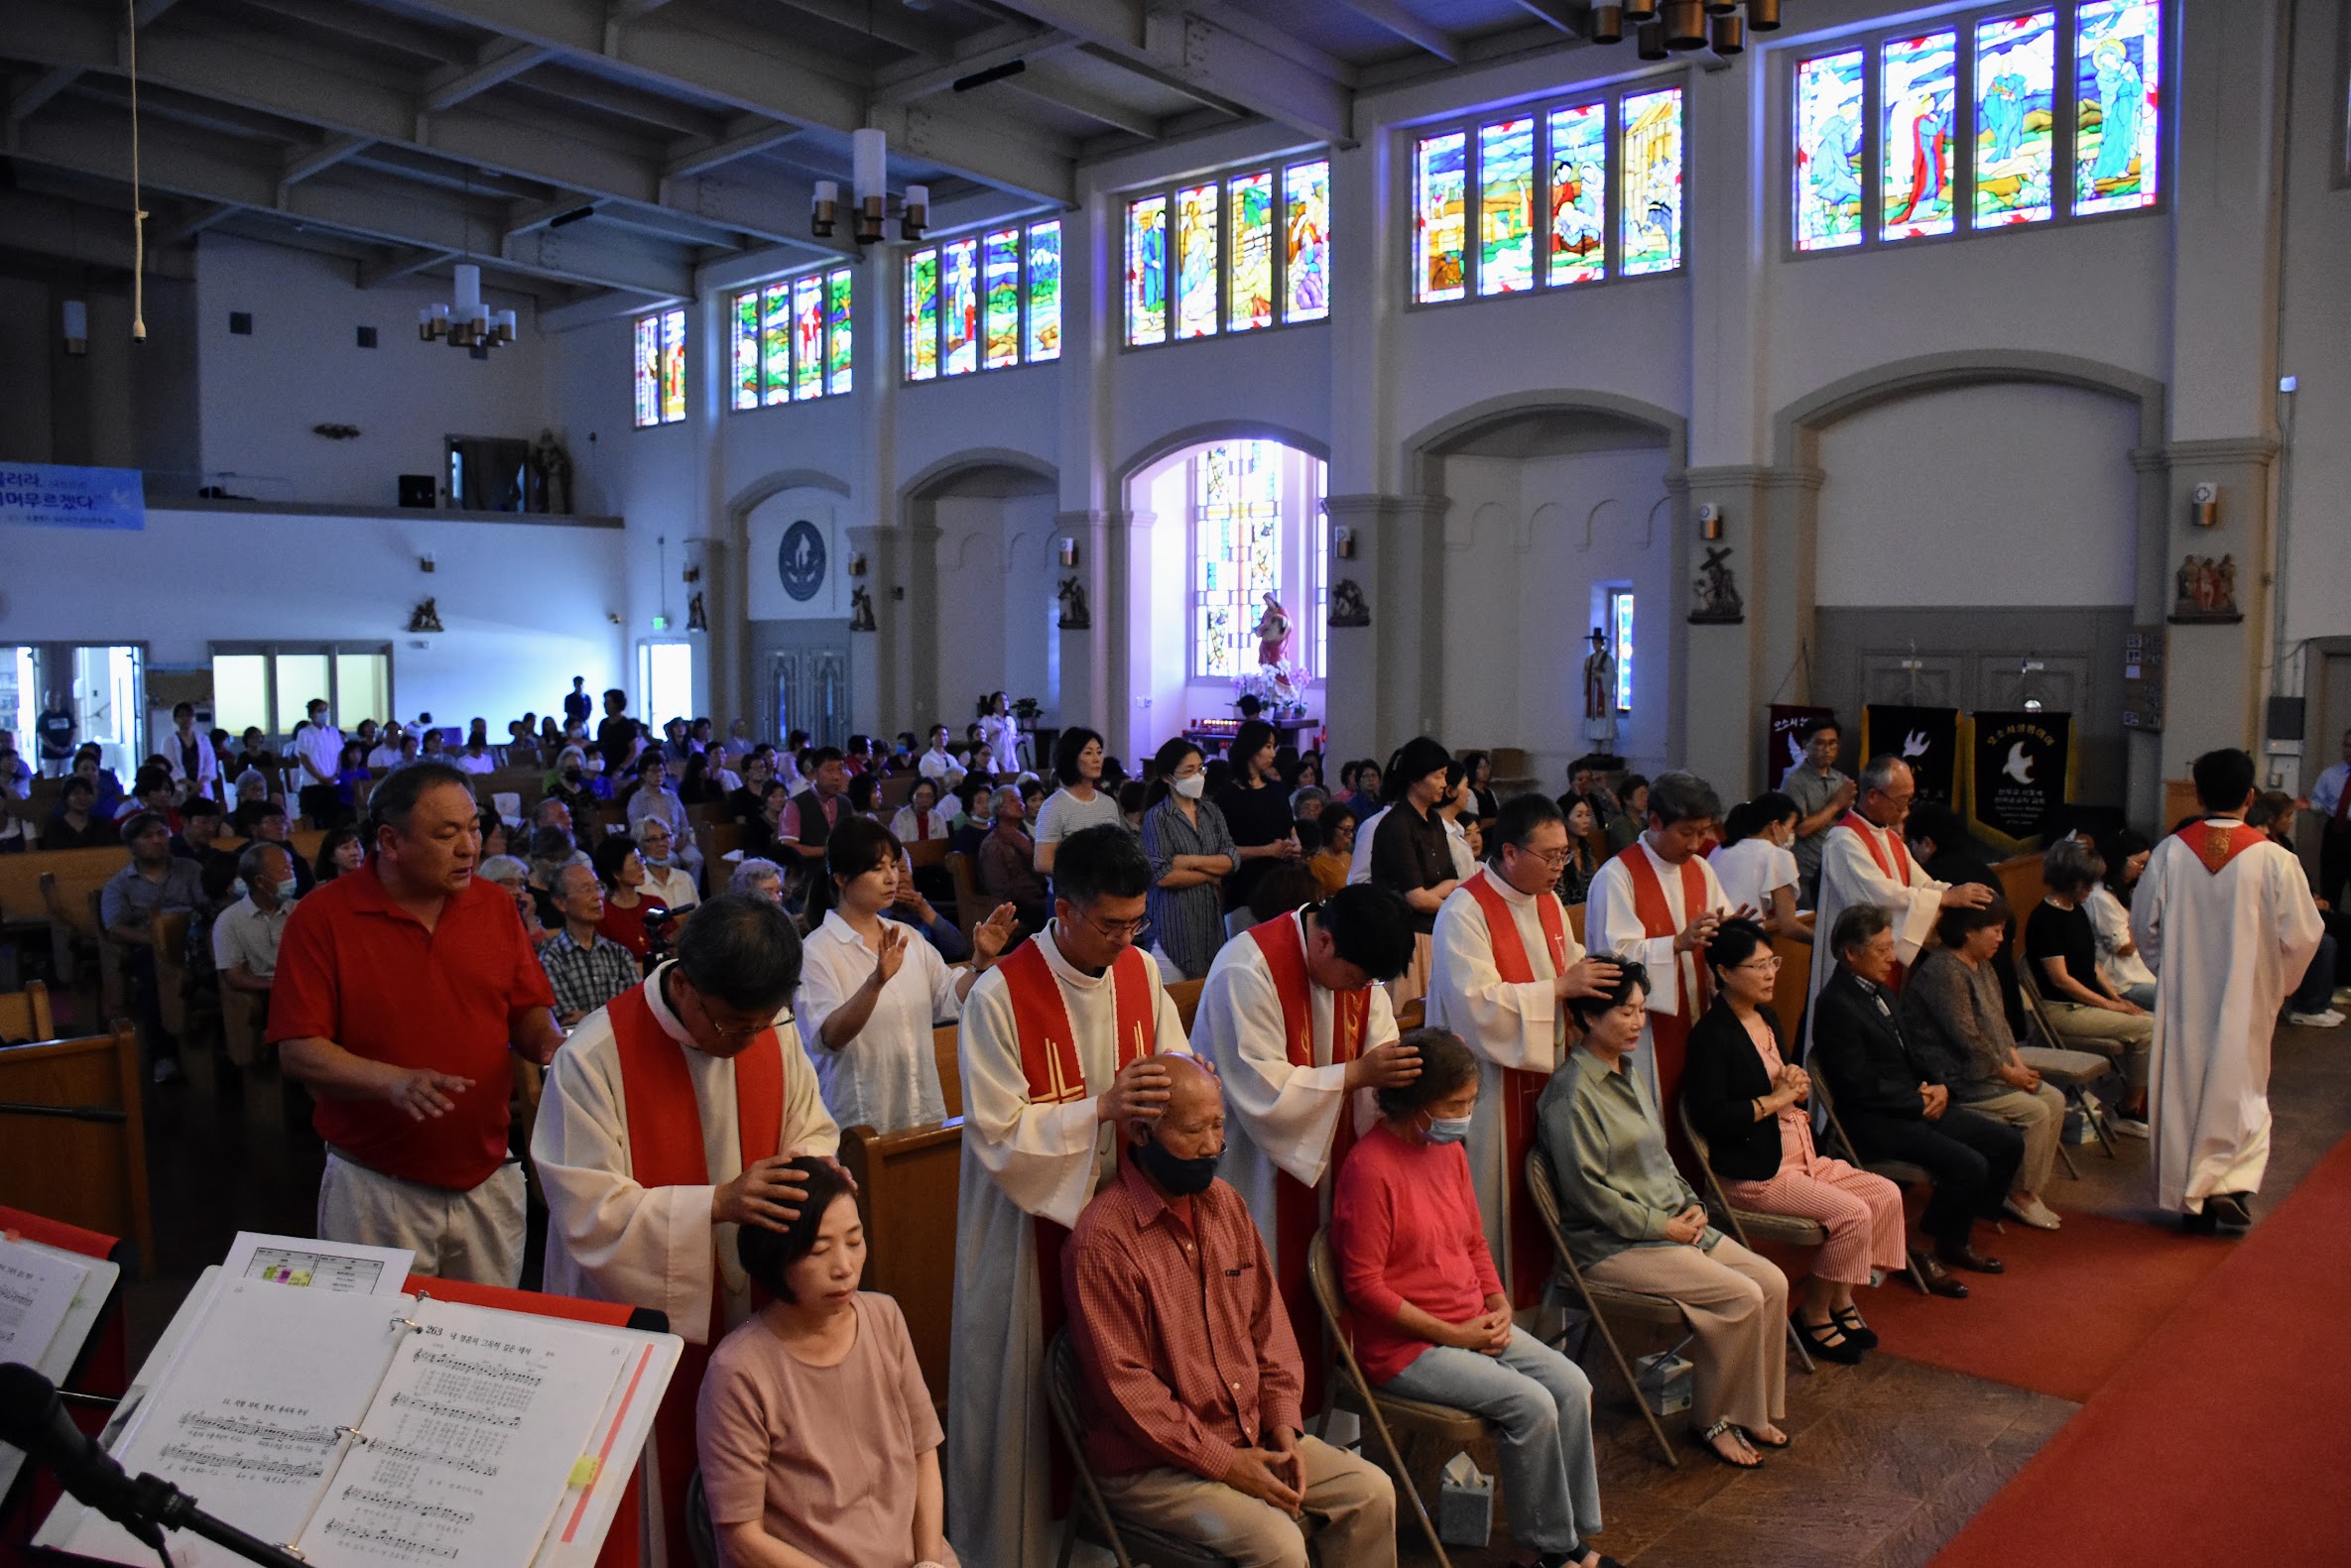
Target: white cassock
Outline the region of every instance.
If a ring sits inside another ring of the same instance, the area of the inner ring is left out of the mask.
[[[1117,1015],[1111,976],[1088,976],[1059,955],[1051,925],[1034,940],[1050,966],[1067,1014],[1084,1079],[1084,1097],[1060,1103],[1033,1103],[1002,962],[980,976],[965,999],[957,1043],[964,1117],[959,1188],[946,1445],[948,1533],[971,1568],[1028,1568],[1052,1561],[1058,1540],[1051,1501],[1047,1413],[1041,1393],[1045,1348],[1034,1218],[1071,1227],[1105,1175],[1114,1172],[1118,1130],[1098,1118],[1098,1100],[1116,1077]],[[1176,1009],[1167,997],[1156,964],[1142,964],[1156,1012],[1155,1050],[1190,1054]]]
[[[1707,859],[1693,855],[1686,864],[1696,866],[1703,883],[1704,907],[1692,909],[1683,885],[1683,865],[1668,862],[1651,848],[1644,833],[1628,851],[1645,857],[1659,884],[1672,929],[1653,936],[1639,913],[1633,877],[1620,855],[1610,857],[1598,870],[1586,894],[1585,937],[1589,952],[1597,957],[1641,962],[1651,978],[1644,1027],[1632,1059],[1662,1117],[1672,1118],[1680,1066],[1678,1054],[1670,1069],[1670,1084],[1661,1084],[1657,1025],[1662,1018],[1683,1038],[1697,1020],[1703,990],[1702,951],[1676,951],[1677,934],[1697,915],[1709,911],[1727,915],[1733,908]]]
[[[2158,976],[2150,1091],[2152,1153],[2161,1208],[2198,1212],[2212,1193],[2257,1191],[2269,1157],[2271,1114],[2267,1096],[2274,1028],[2280,1007],[2316,952],[2324,929],[2302,868],[2291,854],[2234,819],[2214,819],[2166,838],[2155,848],[2132,899],[2133,941]],[[2216,872],[2200,850],[2223,862]]]
[[[1564,1058],[1566,1012],[1555,996],[1556,965],[1541,919],[1538,896],[1521,893],[1489,869],[1480,873],[1509,906],[1533,979],[1522,983],[1505,982],[1497,966],[1485,908],[1466,883],[1447,896],[1434,920],[1425,1022],[1461,1036],[1479,1061],[1479,1098],[1465,1146],[1489,1250],[1514,1300],[1526,1293],[1512,1273],[1512,1209],[1523,1184],[1524,1149],[1511,1149],[1505,1121],[1505,1070],[1548,1076]],[[1563,923],[1565,962],[1571,966],[1585,955],[1570,926]]]
[[[1897,963],[1912,965],[1935,926],[1948,885],[1932,880],[1910,854],[1900,829],[1878,828],[1851,812],[1824,832],[1806,1007],[1838,966],[1831,939],[1837,917],[1848,907],[1869,903],[1884,908],[1892,919]]]
[[[1219,1175],[1242,1193],[1273,1258],[1277,1279],[1303,1264],[1283,1254],[1277,1212],[1278,1178],[1283,1175],[1319,1190],[1321,1218],[1327,1221],[1334,1146],[1344,1118],[1359,1132],[1372,1114],[1369,1093],[1350,1098],[1345,1089],[1346,1060],[1334,1061],[1334,993],[1308,980],[1312,1066],[1295,1065],[1291,1059],[1282,998],[1260,942],[1247,933],[1224,943],[1205,978],[1194,1022],[1194,1049],[1212,1062],[1220,1075],[1229,1114]],[[1374,984],[1356,1057],[1400,1037],[1385,987]],[[1255,929],[1275,929],[1303,946],[1300,916],[1295,911]],[[1319,1320],[1298,1327],[1301,1345],[1320,1344]]]

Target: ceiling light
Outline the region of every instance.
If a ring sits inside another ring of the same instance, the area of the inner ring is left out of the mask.
[[[418,328],[421,341],[442,340],[454,347],[487,349],[512,343],[517,336],[518,316],[514,309],[487,310],[481,299],[479,265],[460,263],[454,267],[453,303],[435,303],[420,307]]]
[[[887,202],[887,135],[879,128],[863,127],[852,132],[852,159],[853,188],[856,202],[854,238],[861,244],[877,244],[883,237],[883,224]]]

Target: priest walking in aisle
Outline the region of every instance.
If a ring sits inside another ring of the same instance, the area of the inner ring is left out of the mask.
[[[2288,990],[2315,954],[2324,929],[2301,867],[2291,854],[2243,820],[2255,793],[2255,764],[2245,752],[2229,748],[2199,756],[2191,771],[2203,815],[2156,847],[2133,896],[2133,941],[2158,976],[2150,1117],[2159,1204],[2196,1234],[2245,1227],[2269,1157],[2272,1117],[2267,1095],[2274,1027]]]
[[[657,1417],[650,1474],[658,1476],[648,1568],[689,1568],[683,1492],[695,1462],[694,1406],[711,1350],[754,1306],[736,1241],[743,1225],[784,1231],[798,1219],[805,1191],[790,1160],[835,1155],[839,1137],[794,1024],[776,1021],[799,984],[803,955],[790,919],[778,905],[749,894],[727,894],[704,903],[679,930],[676,958],[581,1022],[550,1066],[531,1146],[550,1212],[544,1286],[551,1292],[661,1310],[687,1344]]]
[[[1354,1142],[1356,1092],[1409,1084],[1420,1072],[1418,1049],[1402,1045],[1384,982],[1406,971],[1415,949],[1410,907],[1394,892],[1361,884],[1260,924],[1225,944],[1207,973],[1194,1023],[1195,1047],[1215,1064],[1229,1109],[1220,1174],[1242,1194],[1272,1257],[1277,1284],[1305,1357],[1306,1406],[1320,1409],[1321,1318],[1306,1277],[1310,1240],[1326,1221],[1337,1169]]]
[[[1619,967],[1605,956],[1589,958],[1572,933],[1553,886],[1568,854],[1565,824],[1554,800],[1531,792],[1503,802],[1488,844],[1491,859],[1447,897],[1436,917],[1426,1014],[1429,1025],[1459,1034],[1479,1060],[1479,1094],[1467,1138],[1467,1153],[1489,1252],[1500,1268],[1514,1308],[1537,1306],[1553,1269],[1551,1250],[1524,1189],[1526,1156],[1536,1138],[1536,1103],[1566,1050],[1567,999],[1605,995],[1616,982]]]
[[[1156,1120],[1170,1099],[1170,1074],[1155,1053],[1189,1053],[1176,1010],[1138,939],[1144,934],[1151,864],[1123,825],[1099,825],[1071,833],[1055,847],[1053,920],[975,982],[961,1012],[958,1056],[964,1109],[947,1418],[947,1532],[976,1568],[1025,1568],[1052,1560],[1056,1518],[1069,1505],[1060,1461],[1050,1458],[1043,1375],[1047,1345],[1066,1320],[1060,1257],[1070,1229],[1101,1182],[1115,1173],[1120,1123]]]
[[[1897,989],[1945,908],[1988,906],[1995,890],[1978,884],[1947,885],[1933,880],[1911,854],[1903,831],[1916,795],[1916,778],[1908,763],[1884,753],[1863,767],[1853,807],[1824,833],[1814,929],[1831,932],[1844,909],[1866,903],[1886,909],[1893,923],[1896,959],[1891,988]],[[1806,1001],[1817,997],[1838,966],[1830,943],[1815,942]]]

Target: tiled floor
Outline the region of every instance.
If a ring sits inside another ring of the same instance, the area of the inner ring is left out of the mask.
[[[1680,1467],[1668,1470],[1612,1371],[1600,1378],[1601,1479],[1607,1526],[1595,1543],[1625,1563],[1643,1568],[1901,1568],[1925,1563],[2076,1408],[2067,1401],[1882,1355],[1859,1367],[1791,1372],[1788,1426],[1796,1443],[1758,1473],[1733,1473],[1682,1439]],[[143,1356],[203,1265],[217,1260],[238,1228],[309,1234],[321,1153],[298,1094],[283,1094],[274,1080],[229,1083],[199,1059],[186,1086],[148,1091],[151,1178],[158,1245],[157,1275],[128,1292],[133,1357]],[[2351,1027],[2336,1031],[2285,1030],[2278,1040],[2272,1098],[2278,1121],[2263,1206],[2279,1202],[2351,1125]],[[2144,1146],[2124,1141],[2116,1162],[2093,1148],[2075,1150],[2082,1179],[2058,1179],[2051,1197],[2060,1208],[2150,1219]],[[1515,1554],[1507,1547],[1451,1555],[1460,1568],[1502,1568]],[[1408,1564],[1434,1560],[1409,1522],[1399,1533]],[[1596,1345],[1587,1366],[1607,1360]]]

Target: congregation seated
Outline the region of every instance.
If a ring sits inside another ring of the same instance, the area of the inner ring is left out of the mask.
[[[1308,1558],[1300,1515],[1314,1519],[1319,1560],[1352,1568],[1391,1568],[1396,1561],[1394,1485],[1367,1461],[1304,1433],[1303,1361],[1261,1235],[1241,1194],[1215,1174],[1224,1146],[1224,1105],[1216,1077],[1185,1055],[1162,1054],[1168,1084],[1165,1107],[1121,1117],[1117,1172],[1082,1211],[1063,1251],[1062,1267],[1088,1460],[1113,1513],[1248,1565],[1305,1568]]]
[[[1349,1152],[1338,1174],[1329,1229],[1347,1306],[1353,1351],[1367,1378],[1389,1394],[1472,1411],[1500,1427],[1501,1486],[1515,1544],[1538,1552],[1542,1568],[1605,1563],[1584,1541],[1601,1526],[1589,1380],[1573,1362],[1514,1323],[1510,1302],[1487,1244],[1463,1143],[1479,1097],[1478,1063],[1459,1035],[1425,1027],[1404,1034],[1400,1045],[1419,1052],[1418,1076],[1375,1091],[1381,1120]]]
[[[119,827],[109,819],[98,816],[94,808],[96,792],[94,782],[78,775],[67,778],[61,789],[59,804],[41,828],[38,847],[47,851],[115,846],[122,842]]]
[[[686,806],[723,804],[733,785],[721,780],[705,754],[697,751],[688,756],[681,766],[677,789],[678,798]]]
[[[19,800],[29,798],[34,773],[33,767],[19,754],[13,730],[0,729],[0,794]]]
[[[766,788],[775,776],[772,749],[762,746],[744,755],[738,762],[739,784],[724,796],[722,807],[725,819],[742,827],[761,816]]]
[[[907,803],[898,809],[890,824],[891,831],[904,843],[945,841],[950,835],[949,819],[939,808],[940,786],[928,777],[919,777],[909,792]]]
[[[603,910],[596,927],[642,962],[654,952],[656,933],[669,912],[667,906],[648,894],[644,864],[633,842],[615,833],[597,846],[592,858],[594,872],[603,889]],[[560,884],[551,880],[551,889]]]
[[[1782,965],[1761,925],[1738,917],[1719,925],[1704,952],[1716,989],[1716,1004],[1691,1027],[1680,1094],[1690,1122],[1707,1142],[1709,1161],[1728,1201],[1737,1208],[1815,1221],[1827,1236],[1812,1260],[1796,1321],[1811,1353],[1831,1361],[1854,1364],[1879,1341],[1856,1307],[1853,1291],[1905,1266],[1905,1222],[1902,1194],[1893,1182],[1819,1153],[1811,1132],[1808,1074],[1790,1059],[1771,1002]]]
[[[690,874],[698,874],[700,862],[699,850],[693,846],[690,822],[677,792],[669,786],[667,765],[660,752],[649,752],[644,757],[636,789],[629,795],[625,808],[626,820],[632,833],[645,819],[659,820],[670,829],[679,863]]]
[[[2131,934],[2129,905],[2132,890],[2144,875],[2153,847],[2145,835],[2126,827],[2100,848],[2108,869],[2084,902],[2096,937],[2099,972],[2110,990],[2144,1009],[2154,1009],[2158,991],[2156,977],[2139,953]]]
[[[245,885],[245,894],[215,915],[208,934],[213,968],[221,986],[266,1000],[272,991],[281,939],[294,903],[293,857],[285,847],[267,843],[249,844],[236,859],[236,876]]]
[[[159,813],[138,810],[123,821],[118,841],[128,847],[132,858],[103,885],[99,917],[107,937],[126,950],[134,1016],[153,1062],[153,1077],[160,1084],[181,1080],[178,1041],[163,1025],[159,980],[157,923],[159,916],[172,911],[195,912],[204,904],[201,873],[193,862],[171,855],[169,824]]]
[[[1672,1162],[1655,1106],[1629,1058],[1642,1036],[1650,981],[1642,964],[1626,961],[1601,995],[1570,997],[1566,1005],[1582,1035],[1537,1101],[1538,1138],[1555,1172],[1563,1241],[1587,1280],[1676,1302],[1696,1339],[1692,1425],[1701,1442],[1727,1465],[1752,1469],[1763,1462],[1757,1448],[1785,1448],[1790,1438],[1776,1423],[1784,1417],[1787,1279],[1778,1267],[1709,1225],[1703,1203]]]
[[[1013,905],[1023,931],[1032,935],[1044,929],[1048,913],[1048,892],[1045,878],[1035,870],[1036,845],[1027,830],[1028,796],[1018,785],[1006,784],[992,790],[994,804],[989,828],[977,847],[975,874],[979,890],[986,899]]]
[[[291,850],[291,828],[287,809],[283,801],[274,799],[242,803],[231,815],[232,834],[250,842],[257,841],[277,843]],[[315,872],[299,856],[294,856],[293,863],[300,896],[307,896],[315,886]]]
[[[1305,861],[1324,897],[1332,896],[1348,883],[1348,873],[1356,845],[1357,819],[1354,807],[1342,801],[1331,801],[1324,805],[1315,820],[1320,836],[1320,845]]]
[[[557,1022],[568,1030],[642,980],[639,955],[600,929],[607,909],[603,889],[595,868],[575,863],[564,866],[554,880],[554,902],[562,919],[561,927],[538,947],[538,957],[554,995]]]
[[[2057,1230],[2060,1221],[2040,1197],[2052,1173],[2066,1109],[2063,1095],[2023,1058],[2008,1025],[1991,960],[2006,938],[2008,911],[2004,901],[1997,899],[1987,905],[1946,907],[1938,918],[1939,945],[1922,953],[1903,985],[1900,1010],[1905,1046],[1921,1077],[1947,1086],[1954,1104],[2017,1128],[2024,1138],[2024,1155],[2004,1204],[2008,1214],[2037,1229]],[[2068,1052],[2070,1066],[2096,1068],[2103,1058]]]
[[[365,863],[365,844],[357,830],[347,826],[330,829],[322,839],[312,862],[313,882],[321,884],[358,870]],[[490,850],[486,836],[482,855],[485,860],[494,854],[503,855],[507,852],[502,842],[497,850]]]
[[[486,857],[478,864],[477,875],[505,890],[513,899],[526,933],[536,948],[551,939],[554,933],[541,920],[539,899],[530,884],[531,868],[522,860],[511,855]]]
[[[727,889],[729,893],[744,894],[763,899],[780,906],[784,904],[786,893],[786,874],[784,869],[773,861],[758,857],[746,856],[738,861],[730,875]]]
[[[2024,1136],[2014,1128],[1951,1103],[1950,1089],[1922,1074],[1910,1058],[1890,988],[1895,966],[1893,925],[1887,910],[1875,905],[1857,905],[1841,912],[1829,935],[1836,968],[1813,1002],[1807,1062],[1831,1093],[1841,1125],[1863,1160],[1902,1160],[1925,1169],[1934,1189],[1920,1224],[1933,1249],[1912,1257],[1932,1293],[1963,1298],[1968,1289],[1945,1270],[1944,1264],[1991,1274],[2005,1271],[1999,1260],[1977,1252],[1970,1238],[1977,1218],[1998,1220],[2025,1153]]]
[[[2043,855],[2043,899],[2025,920],[2025,953],[2048,1023],[2062,1046],[2120,1059],[2128,1087],[2115,1130],[2145,1137],[2155,1018],[2148,1010],[2112,992],[2098,970],[2096,933],[2083,903],[2105,874],[2106,864],[2093,847],[2069,835],[2051,844]]]
[[[671,910],[682,912],[701,901],[694,876],[684,868],[678,854],[678,842],[668,824],[658,817],[649,816],[636,821],[634,837],[646,875],[645,891]]]
[[[2339,988],[2351,979],[2351,922],[2324,901],[2315,903],[2323,929],[2318,948],[2286,1001],[2286,1021],[2299,1027],[2336,1027],[2345,1021],[2345,1015],[2334,1006]],[[2247,825],[2261,829],[2273,843],[2297,856],[2293,832],[2297,808],[2294,798],[2280,791],[2263,791],[2246,814]]]

